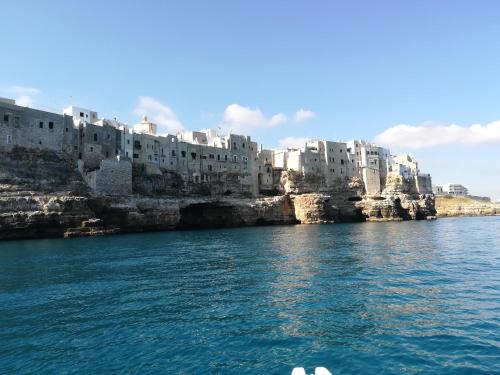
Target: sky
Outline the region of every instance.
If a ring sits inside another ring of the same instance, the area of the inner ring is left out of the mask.
[[[211,128],[250,135],[265,147],[276,148],[294,145],[310,138],[333,140],[366,139],[391,148],[392,153],[412,153],[419,161],[421,171],[431,173],[435,184],[462,183],[474,194],[500,199],[500,33],[500,1],[342,1],[217,1],[70,1],[16,1],[2,1],[2,51],[0,61],[0,96],[14,98],[22,105],[58,112],[70,104],[98,111],[100,117],[113,118],[133,125],[145,114],[158,124],[162,133]]]

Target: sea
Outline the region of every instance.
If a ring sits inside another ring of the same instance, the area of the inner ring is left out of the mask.
[[[404,222],[251,227],[227,229],[193,230],[87,238],[10,241],[0,243],[0,374],[291,374],[293,367],[303,367],[309,375],[318,366],[326,367],[333,375],[346,374],[500,374],[500,217],[477,217]]]

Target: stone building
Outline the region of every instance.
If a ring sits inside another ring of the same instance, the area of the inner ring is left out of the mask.
[[[67,116],[16,105],[14,100],[6,100],[0,100],[0,151],[9,151],[15,146],[30,148],[44,149],[72,154],[75,150],[74,128],[72,118]]]
[[[116,159],[121,148],[121,131],[112,125],[105,122],[101,125],[94,123],[88,123],[86,122],[78,126],[80,146],[79,147],[79,159],[83,160],[85,168],[90,169],[98,168],[102,160],[109,159]]]
[[[383,192],[389,177],[399,176],[405,184],[421,194],[432,192],[431,175],[420,173],[417,162],[409,155],[390,155],[390,151],[365,141],[336,142],[323,140],[306,141],[303,146],[284,150],[263,150],[248,136],[235,134],[221,135],[212,130],[182,131],[175,135],[157,135],[158,126],[145,117],[137,125],[129,126],[114,119],[99,119],[96,111],[73,106],[66,109],[62,115],[19,106],[12,100],[0,98],[0,151],[7,151],[16,146],[44,149],[67,153],[74,157],[88,184],[97,192],[112,194],[127,194],[132,190],[133,166],[139,166],[142,172],[165,180],[176,175],[184,184],[181,188],[186,191],[205,191],[215,195],[236,193],[255,196],[259,194],[275,194],[281,187],[282,172],[293,170],[309,181],[314,181],[316,191],[338,191],[354,181],[363,182],[365,192],[370,195],[377,195]],[[462,194],[464,190],[452,188],[453,194]],[[168,184],[164,180],[160,185]]]

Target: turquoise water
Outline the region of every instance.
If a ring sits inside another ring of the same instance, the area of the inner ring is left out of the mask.
[[[500,218],[483,218],[442,219],[434,222],[379,223],[270,227],[174,232],[63,240],[43,240],[0,243],[0,373],[98,373],[289,374],[294,366],[305,367],[310,373],[315,366],[325,366],[334,374],[500,374]]]

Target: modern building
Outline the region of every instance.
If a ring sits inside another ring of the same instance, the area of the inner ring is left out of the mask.
[[[443,185],[443,192],[450,195],[457,196],[467,196],[469,193],[467,188],[460,184],[452,183],[450,184]]]

